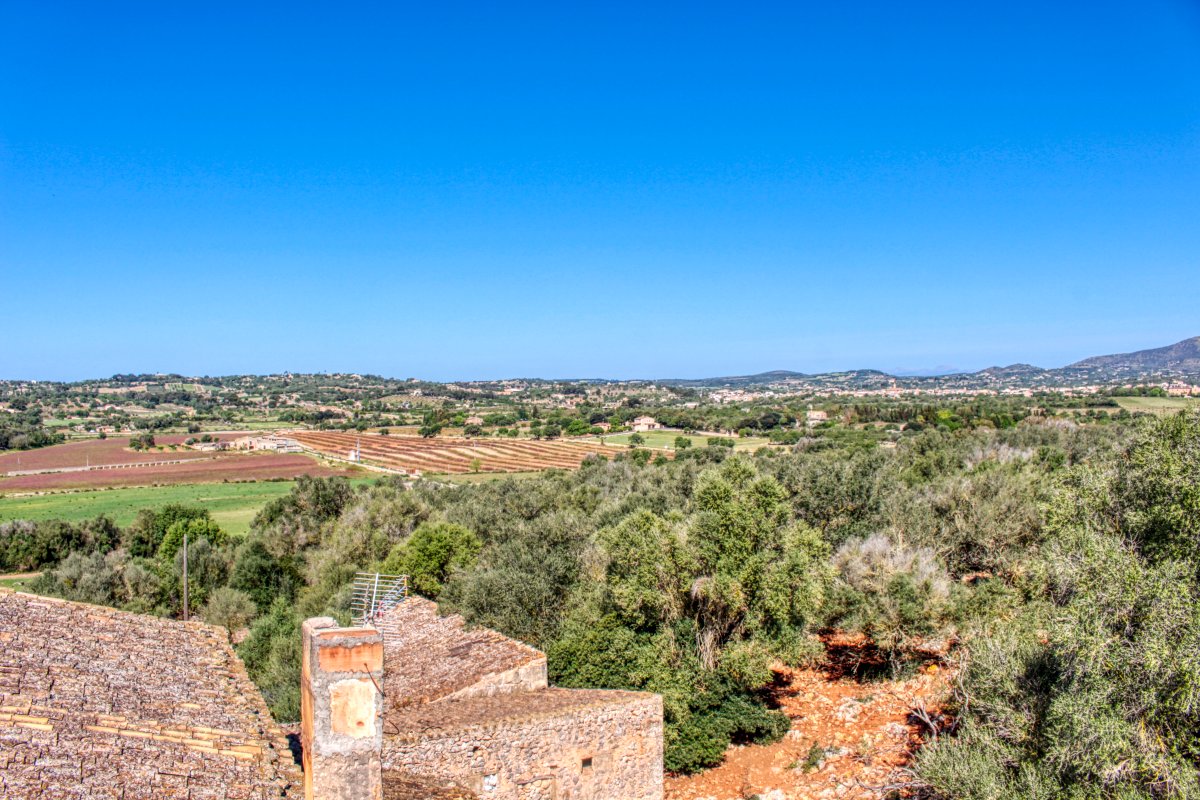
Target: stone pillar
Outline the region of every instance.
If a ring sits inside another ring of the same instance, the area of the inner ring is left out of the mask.
[[[302,630],[302,667],[301,686],[303,762],[306,800],[380,800],[382,796],[381,756],[383,721],[383,646],[381,634],[373,628],[342,628],[330,617],[305,620]]]

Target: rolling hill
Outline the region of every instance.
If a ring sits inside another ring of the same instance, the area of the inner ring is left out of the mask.
[[[1200,372],[1200,335],[1163,347],[1119,354],[1091,357],[1071,364],[1068,368],[1092,369],[1097,368],[1115,370],[1140,370],[1157,371],[1164,370],[1184,372]]]
[[[1091,357],[1063,367],[1047,369],[1024,363],[990,367],[974,372],[933,375],[893,375],[882,371],[865,369],[833,373],[811,374],[785,370],[778,370],[748,375],[692,379],[664,379],[649,381],[660,385],[680,387],[719,387],[742,388],[797,383],[815,386],[873,388],[890,384],[894,380],[901,386],[991,388],[1011,386],[1055,386],[1111,383],[1162,378],[1181,378],[1200,379],[1200,337],[1193,337],[1169,346],[1127,353]]]

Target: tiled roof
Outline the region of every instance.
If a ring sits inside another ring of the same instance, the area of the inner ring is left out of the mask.
[[[0,590],[0,798],[138,799],[176,797],[192,800],[255,800],[283,797],[302,780],[286,741],[229,645],[223,629],[150,617],[100,607]]]
[[[646,693],[614,690],[582,690],[558,688],[549,688],[537,691],[444,700],[393,711],[388,715],[384,730],[385,734],[407,740],[418,740],[428,733],[486,727],[511,722],[523,722],[563,716],[585,709],[646,701]]]
[[[390,706],[419,704],[439,699],[478,682],[485,676],[514,669],[545,658],[541,652],[525,644],[488,629],[467,630],[461,615],[438,616],[437,604],[414,595],[389,611],[386,626],[397,633],[385,637],[385,692]]]

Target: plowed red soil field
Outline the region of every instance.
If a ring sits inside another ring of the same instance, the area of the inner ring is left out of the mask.
[[[614,449],[599,444],[570,441],[543,441],[504,439],[465,439],[442,437],[428,438],[400,436],[361,435],[337,432],[305,431],[285,434],[312,450],[343,459],[361,443],[361,455],[364,462],[407,471],[419,470],[430,473],[465,473],[474,471],[472,463],[477,460],[480,472],[524,472],[555,468],[576,469],[588,455],[599,453],[611,457]]]
[[[11,451],[0,454],[0,475],[12,471],[20,471],[104,465],[153,462],[167,460],[211,458],[213,454],[196,451],[181,447],[177,451],[166,450],[134,451],[128,449],[129,437],[110,437],[106,439],[94,439],[67,443],[25,451]],[[181,434],[155,436],[156,445],[181,445],[190,436]],[[229,440],[245,435],[238,433],[217,434],[220,440]]]
[[[140,486],[170,484],[182,484],[278,479],[293,479],[301,475],[324,476],[361,474],[351,468],[332,468],[318,463],[314,458],[301,454],[247,453],[223,453],[215,456],[209,452],[203,459],[191,459],[175,464],[130,467],[118,469],[52,473],[0,478],[0,493],[27,492],[118,486]]]

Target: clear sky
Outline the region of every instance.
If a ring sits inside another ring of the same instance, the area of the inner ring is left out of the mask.
[[[361,371],[441,380],[514,376],[693,377],[784,369],[978,367],[1021,361],[1054,367],[1090,355],[1163,345],[1200,333],[1200,4],[1193,0],[1124,2],[518,3],[67,3],[0,2],[0,377],[66,379],[136,372]]]

